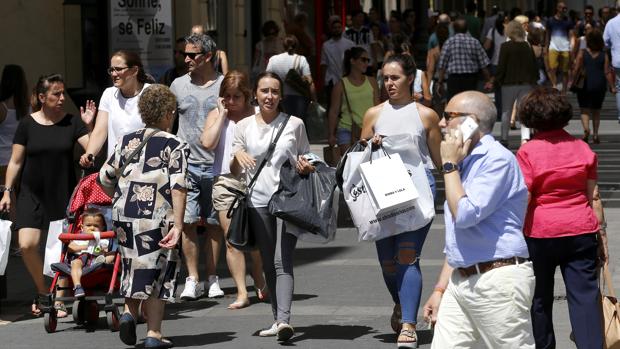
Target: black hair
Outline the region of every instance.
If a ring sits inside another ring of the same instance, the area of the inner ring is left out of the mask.
[[[357,46],[346,50],[344,54],[343,65],[343,76],[348,76],[351,72],[351,59],[357,59],[361,57],[364,52],[365,54],[366,50],[362,47]]]
[[[388,64],[392,63],[396,63],[400,65],[403,71],[406,76],[413,76],[415,79],[417,68],[415,62],[412,56],[408,54],[394,54],[386,59],[383,64],[383,68]]]
[[[266,37],[270,35],[276,35],[279,33],[280,29],[278,25],[275,21],[271,20],[267,20],[263,25],[261,29],[261,31],[264,37]]]
[[[290,34],[285,36],[282,42],[282,45],[285,51],[289,54],[293,55],[299,43],[296,37],[297,36],[291,35]]]
[[[499,34],[503,36],[504,34],[504,28],[505,30],[504,24],[505,16],[502,14],[498,14],[495,23],[495,29]],[[485,33],[484,33],[485,35],[487,34]]]
[[[475,12],[477,8],[475,1],[469,0],[466,5],[466,9],[467,13]]]
[[[253,89],[253,92],[255,96],[256,94],[258,89],[258,85],[261,80],[265,78],[272,78],[278,81],[280,86],[280,97],[282,98],[284,95],[284,83],[282,79],[279,75],[272,72],[266,71],[264,71],[257,76],[255,82]],[[282,102],[281,104],[282,99],[281,99],[279,104],[278,105],[278,110],[282,112],[283,111]]]
[[[12,97],[16,112],[16,117],[19,121],[20,118],[28,113],[28,108],[29,104],[27,83],[25,73],[21,66],[12,64],[8,64],[3,68],[2,75],[0,82],[0,101],[4,101]]]
[[[42,104],[38,97],[39,94],[46,94],[49,90],[50,86],[55,83],[60,83],[64,84],[64,80],[61,74],[56,73],[52,74],[46,75],[41,76],[34,87],[31,99],[31,103],[32,111],[35,112],[41,110]]]

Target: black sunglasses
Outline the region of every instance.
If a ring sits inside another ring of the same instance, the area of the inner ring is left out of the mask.
[[[369,63],[370,61],[370,59],[366,57],[361,57],[358,59],[365,63]]]
[[[182,53],[184,57],[188,57],[193,60],[194,59],[195,59],[197,55],[203,54],[206,52],[180,52]]]

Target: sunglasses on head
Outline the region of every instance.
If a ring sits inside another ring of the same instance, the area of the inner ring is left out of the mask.
[[[204,54],[204,52],[180,52],[185,56],[183,57],[188,57],[193,60],[194,59],[195,59],[197,55]]]

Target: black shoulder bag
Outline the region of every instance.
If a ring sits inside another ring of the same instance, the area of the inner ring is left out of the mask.
[[[282,123],[275,137],[272,141],[267,151],[256,172],[250,181],[245,192],[229,187],[225,188],[236,195],[229,208],[227,214],[227,218],[231,219],[228,232],[227,240],[230,245],[239,250],[244,251],[250,251],[255,249],[255,238],[252,232],[249,224],[247,195],[249,191],[255,183],[262,170],[273,154],[278,140],[287,124],[290,118],[288,114]]]

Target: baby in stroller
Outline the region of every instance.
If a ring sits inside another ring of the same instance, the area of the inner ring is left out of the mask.
[[[91,240],[72,240],[67,247],[70,254],[71,276],[74,287],[74,298],[81,298],[85,297],[85,292],[81,285],[82,269],[94,263],[113,263],[115,254],[109,250],[113,242],[107,239],[101,240],[97,239]],[[106,223],[105,218],[102,212],[95,208],[89,208],[84,211],[80,218],[81,224],[80,226],[83,234],[97,234],[106,230]]]

